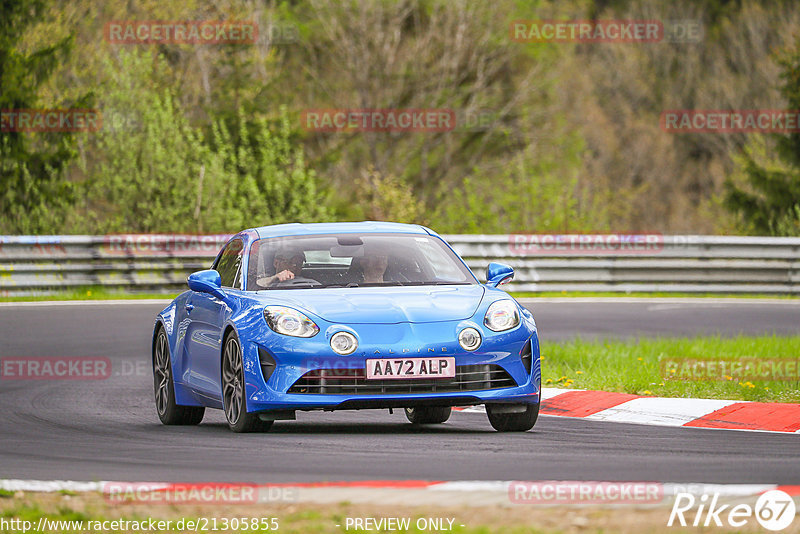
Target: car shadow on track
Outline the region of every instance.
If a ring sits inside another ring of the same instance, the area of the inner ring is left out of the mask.
[[[496,433],[488,424],[486,429],[466,428],[462,426],[452,426],[448,424],[428,425],[413,425],[409,423],[357,423],[353,422],[341,423],[322,422],[318,423],[310,422],[283,422],[276,422],[266,434],[286,435],[291,434],[305,434],[312,435],[319,434],[364,435],[385,434],[404,435],[427,434],[447,434],[456,435]],[[225,423],[202,423],[199,428],[210,431],[231,432]]]

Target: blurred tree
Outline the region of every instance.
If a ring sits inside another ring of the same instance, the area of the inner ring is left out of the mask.
[[[0,232],[77,232],[132,231],[143,228],[232,231],[237,225],[304,218],[396,218],[426,222],[440,231],[644,231],[712,233],[737,231],[735,216],[721,204],[725,181],[740,166],[734,155],[751,153],[761,168],[794,172],[751,134],[674,134],[659,127],[659,114],[668,109],[753,109],[785,106],[778,87],[782,68],[769,57],[795,40],[800,30],[800,4],[795,0],[639,0],[497,0],[487,3],[458,0],[418,0],[339,2],[332,0],[183,0],[74,0],[70,2],[0,0],[0,95],[2,107],[75,105],[87,91],[96,91],[103,116],[103,132],[87,135],[51,134],[28,133],[0,136]],[[701,42],[623,43],[518,43],[509,38],[509,21],[562,19],[699,20],[703,28]],[[189,44],[116,45],[103,40],[103,26],[111,20],[253,20],[259,24],[257,43],[197,46]],[[444,108],[456,111],[458,129],[445,132],[326,132],[302,130],[298,116],[309,108]],[[32,83],[36,54],[75,34],[74,48],[50,61],[54,71]],[[796,211],[789,209],[772,224],[778,233],[791,233]],[[139,62],[122,63],[121,52],[148,52]],[[751,194],[762,194],[745,179],[736,185]],[[19,150],[21,142],[26,152],[41,155],[28,161]],[[44,163],[42,157],[60,152],[65,156]],[[80,165],[70,164],[73,149],[78,151]]]
[[[748,143],[740,158],[741,174],[740,179],[732,178],[726,182],[725,205],[741,217],[747,230],[760,234],[781,235],[800,235],[800,133],[794,132],[787,135],[774,134],[776,158],[772,157],[762,139],[756,139]],[[800,40],[795,48],[777,61],[783,67],[781,93],[786,100],[789,110],[800,111]]]
[[[73,186],[65,177],[65,170],[75,157],[74,136],[69,133],[53,132],[33,133],[17,131],[5,131],[13,128],[0,129],[0,229],[0,233],[57,233],[61,228],[60,223],[65,211],[73,201]],[[28,52],[21,44],[27,30],[47,13],[49,5],[43,0],[4,0],[0,6],[0,110],[36,109],[42,106],[38,96],[40,88],[52,74],[60,62],[68,56],[73,46],[73,38],[69,36],[49,45]],[[87,108],[91,106],[92,94],[88,93],[75,101],[59,103],[59,107]]]
[[[587,231],[603,231],[608,229],[607,202],[599,202],[599,196],[592,197],[581,186],[579,175],[580,155],[584,148],[579,136],[573,133],[558,139],[561,151],[549,155],[540,153],[534,148],[519,152],[510,159],[502,158],[473,171],[458,187],[442,193],[440,208],[435,214],[432,226],[456,233],[472,233],[555,232],[574,233]]]
[[[107,81],[100,89],[99,97],[108,119],[101,132],[87,136],[86,179],[84,183],[88,230],[96,232],[191,232],[196,226],[194,214],[200,170],[207,154],[202,143],[202,135],[190,125],[170,88],[161,88],[157,82],[169,68],[161,55],[134,50],[121,50],[116,58],[107,57],[104,68]]]
[[[85,162],[87,219],[89,231],[114,232],[207,232],[230,233],[252,226],[298,221],[309,222],[326,218],[325,201],[314,172],[306,167],[302,148],[291,144],[292,132],[286,109],[277,110],[280,116],[273,126],[261,117],[249,117],[241,108],[235,118],[233,135],[223,119],[212,118],[211,134],[205,135],[202,127],[191,124],[173,89],[159,87],[152,81],[161,79],[170,68],[163,56],[150,50],[142,52],[119,50],[118,59],[109,59],[106,64],[108,82],[100,94],[105,109],[114,110],[117,119],[89,138],[91,158]]]
[[[497,161],[512,159],[516,153],[526,150],[543,155],[559,148],[550,132],[541,127],[554,111],[553,91],[556,68],[562,49],[555,45],[530,47],[511,41],[507,36],[508,19],[522,3],[506,0],[491,3],[431,0],[340,2],[333,0],[309,0],[311,10],[303,10],[311,39],[294,53],[304,55],[306,67],[298,73],[305,100],[299,104],[305,108],[393,109],[444,109],[454,111],[455,128],[449,131],[325,132],[309,131],[306,142],[314,162],[324,166],[338,196],[347,199],[340,203],[342,218],[357,218],[369,213],[408,217],[412,213],[437,221],[437,230],[451,231],[464,222],[461,216],[451,219],[443,214],[445,194],[461,187],[465,177],[473,173],[481,175],[488,166],[495,173]],[[524,2],[526,10],[535,11],[541,2]],[[371,177],[366,183],[357,176]],[[414,201],[405,198],[410,191]],[[384,194],[391,198],[378,200]]]
[[[415,197],[410,186],[393,175],[383,175],[373,167],[368,167],[355,182],[357,205],[352,208],[358,219],[378,220],[425,224],[423,203]]]
[[[271,124],[263,117],[249,118],[241,108],[236,122],[237,136],[232,136],[222,120],[216,121],[212,138],[208,144],[213,170],[210,185],[217,189],[208,195],[209,201],[203,208],[214,231],[233,230],[262,225],[295,222],[319,222],[328,218],[327,199],[319,184],[316,173],[307,167],[303,147],[292,143],[293,132],[286,108],[280,108],[277,124]]]

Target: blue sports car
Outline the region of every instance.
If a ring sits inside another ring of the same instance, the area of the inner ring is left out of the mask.
[[[537,329],[532,315],[498,286],[512,279],[513,268],[497,263],[488,264],[486,284],[481,284],[465,263],[438,234],[422,226],[381,222],[314,224],[285,224],[245,230],[232,237],[217,255],[211,269],[192,273],[188,279],[189,290],[180,295],[156,317],[152,345],[155,399],[158,416],[165,425],[200,424],[206,408],[223,409],[230,428],[236,432],[265,431],[277,420],[295,419],[296,410],[403,409],[411,424],[441,424],[449,418],[452,407],[485,404],[490,424],[498,431],[527,431],[535,425],[539,409],[541,378]]]

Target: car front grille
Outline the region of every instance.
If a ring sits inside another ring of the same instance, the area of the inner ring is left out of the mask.
[[[365,395],[396,394],[478,391],[512,387],[518,386],[502,366],[491,364],[457,366],[455,378],[421,379],[398,379],[366,380],[365,369],[321,369],[307,372],[290,387],[287,393],[302,394],[334,394]]]

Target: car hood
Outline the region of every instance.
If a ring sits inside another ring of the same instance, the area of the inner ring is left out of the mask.
[[[461,320],[473,317],[485,292],[483,285],[468,285],[404,287],[303,289],[287,290],[272,290],[258,292],[258,300],[267,305],[283,305],[307,311],[331,323],[365,324],[398,323],[407,322],[416,323]]]

